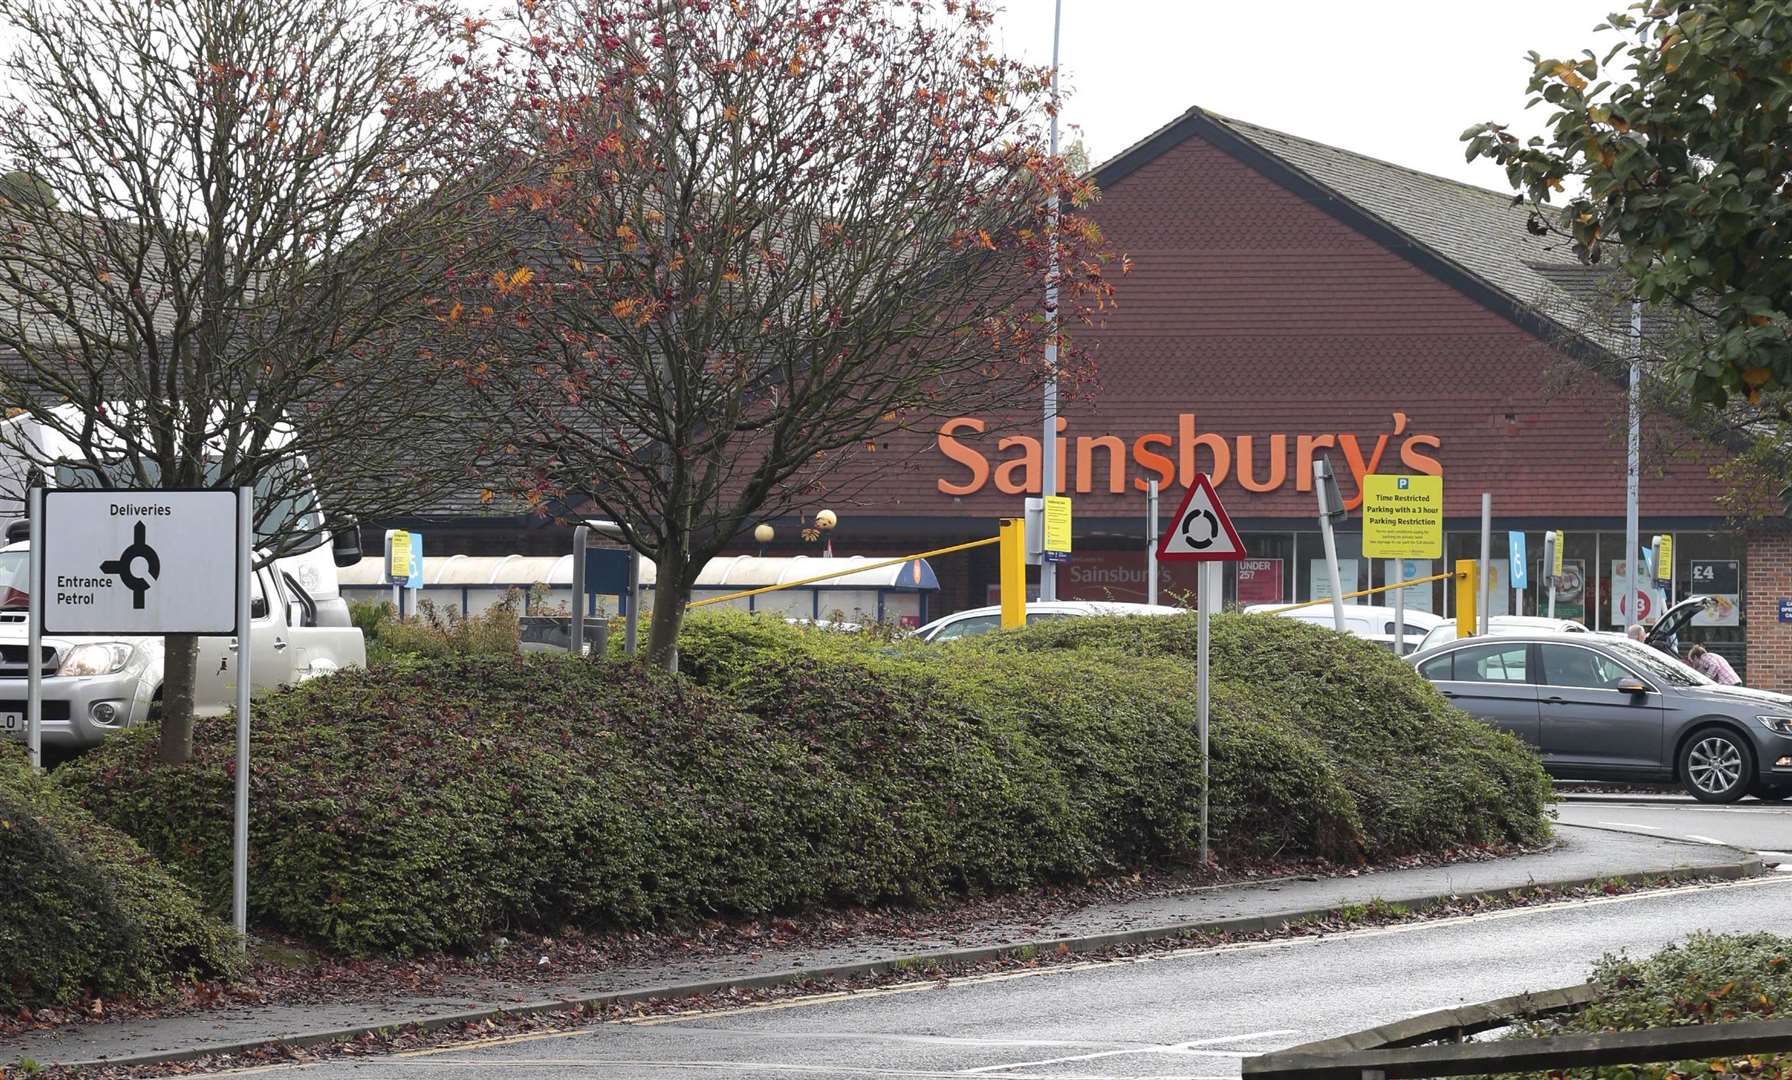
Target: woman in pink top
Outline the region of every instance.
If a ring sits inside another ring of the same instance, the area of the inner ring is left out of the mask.
[[[1686,654],[1687,663],[1721,685],[1739,685],[1742,681],[1725,658],[1701,645],[1694,645]]]

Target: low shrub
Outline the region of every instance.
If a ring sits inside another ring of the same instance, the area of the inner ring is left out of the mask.
[[[259,709],[252,785],[251,908],[256,921],[353,954],[462,949],[507,928],[617,928],[837,904],[910,902],[1192,861],[1197,850],[1202,771],[1191,670],[1174,649],[1060,648],[1016,634],[985,646],[900,644],[726,613],[694,616],[681,643],[687,674],[669,677],[635,665],[547,656],[447,656],[318,679],[268,697]],[[1423,707],[1421,717],[1385,716],[1406,738],[1324,731],[1327,723],[1372,724],[1374,714],[1340,706],[1328,719],[1322,694],[1301,694],[1274,679],[1217,681],[1213,697],[1211,823],[1219,858],[1318,856],[1342,861],[1540,835],[1544,828],[1529,752],[1442,707],[1410,673],[1382,666],[1381,708]],[[151,737],[131,732],[58,771],[58,780],[96,813],[134,835],[220,910],[227,897],[232,724],[225,718],[198,722],[191,765],[158,766]],[[1431,790],[1383,794],[1365,789],[1403,772],[1401,783]],[[1429,806],[1438,817],[1421,831],[1403,817],[1409,806]],[[1397,806],[1392,826],[1374,819]]]
[[[1217,614],[1212,617],[1210,660],[1214,682],[1248,687],[1259,700],[1269,700],[1303,736],[1315,742],[1349,796],[1353,814],[1364,824],[1364,853],[1372,860],[1489,841],[1535,841],[1547,834],[1546,808],[1552,796],[1548,779],[1530,748],[1455,709],[1406,663],[1375,644],[1299,621],[1260,615]],[[953,648],[999,653],[1101,652],[1120,657],[1176,658],[1191,681],[1196,647],[1195,615],[1057,620],[968,641]]]
[[[455,607],[439,605],[427,598],[418,599],[416,614],[401,619],[390,603],[361,601],[351,604],[351,621],[363,631],[370,665],[379,666],[392,663],[468,655],[505,655],[518,653],[521,631],[519,612],[526,598],[521,591],[511,590],[497,603],[476,614],[464,615]]]
[[[1779,1020],[1792,1006],[1792,937],[1761,933],[1723,935],[1701,931],[1644,959],[1608,954],[1595,963],[1590,981],[1600,989],[1599,1000],[1575,1012],[1518,1025],[1507,1037],[1538,1038],[1719,1023]],[[1752,1055],[1727,1054],[1714,1061],[1709,1058],[1675,1062],[1552,1070],[1547,1076],[1593,1080],[1642,1077],[1785,1076],[1792,1067],[1792,1053]]]
[[[0,912],[0,1011],[73,1004],[89,997],[151,999],[167,993],[179,981],[228,975],[237,968],[236,949],[231,931],[202,912],[197,897],[175,880],[127,836],[96,821],[43,778],[32,774],[14,743],[0,742]]]

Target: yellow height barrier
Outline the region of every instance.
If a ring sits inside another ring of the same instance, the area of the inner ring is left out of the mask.
[[[1024,626],[1026,620],[1025,609],[1025,552],[1024,521],[1020,519],[1002,519],[998,536],[1001,607],[1001,627],[1005,629]]]
[[[1390,584],[1343,594],[1342,599],[1347,600],[1401,588],[1425,584],[1446,579],[1454,579],[1461,580],[1462,574],[1459,562],[1458,570],[1401,582],[1397,585]],[[1275,614],[1330,603],[1332,598],[1328,597],[1267,609],[1259,613],[1266,614]],[[1460,609],[1461,601],[1459,595],[1458,608]]]
[[[1005,534],[955,545],[818,575],[796,581],[783,583],[707,598],[689,603],[688,608],[696,608],[802,586],[913,561],[1002,543]],[[1003,594],[1006,599],[1008,587],[1006,563],[1003,565]],[[1024,602],[1024,554],[1023,550],[1023,581],[1021,595]],[[1005,531],[1010,523],[1005,520],[1003,526]]]

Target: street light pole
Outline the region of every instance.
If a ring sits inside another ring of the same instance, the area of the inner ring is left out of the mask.
[[[1051,246],[1046,277],[1045,310],[1047,341],[1045,353],[1046,379],[1044,391],[1041,494],[1048,497],[1057,495],[1058,456],[1057,451],[1058,390],[1057,369],[1058,294],[1059,262],[1057,253],[1058,197],[1054,189],[1049,201],[1048,240]],[[1051,76],[1052,107],[1049,122],[1049,152],[1054,163],[1058,155],[1058,71],[1062,0],[1055,0]],[[1039,600],[1056,601],[1056,564],[1041,560]]]
[[[1633,298],[1631,308],[1631,355],[1629,368],[1626,503],[1625,598],[1620,610],[1626,628],[1640,621],[1637,598],[1637,566],[1640,541],[1639,530],[1640,416],[1640,359],[1642,348],[1642,319],[1640,299]]]

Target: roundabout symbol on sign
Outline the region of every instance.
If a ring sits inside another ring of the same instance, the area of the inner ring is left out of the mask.
[[[1220,503],[1207,476],[1198,473],[1172,519],[1172,525],[1159,540],[1158,558],[1170,561],[1233,561],[1245,557],[1244,545]]]

